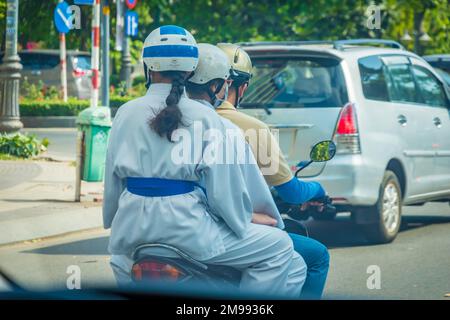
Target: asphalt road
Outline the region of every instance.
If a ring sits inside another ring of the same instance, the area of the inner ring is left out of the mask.
[[[320,240],[329,247],[331,258],[330,270],[324,298],[387,299],[450,299],[444,297],[450,290],[450,205],[441,203],[415,207],[405,208],[402,230],[396,240],[392,244],[371,246],[367,244],[358,228],[351,224],[348,217],[342,216],[331,222],[307,222],[311,236]],[[113,284],[114,280],[108,264],[109,260],[107,252],[108,232],[100,229],[51,239],[43,240],[33,243],[19,244],[0,247],[0,267],[24,286],[35,289],[50,288],[65,288],[68,268],[74,265],[79,267],[81,272],[81,289],[103,284]],[[368,289],[367,282],[370,275],[366,272],[375,266],[380,270],[380,289]]]
[[[27,133],[36,135],[39,139],[48,138],[50,142],[47,153],[48,156],[58,158],[56,159],[72,160],[76,160],[76,144],[77,130],[74,128],[28,128],[21,130]]]

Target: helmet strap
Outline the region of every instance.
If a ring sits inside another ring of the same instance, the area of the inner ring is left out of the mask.
[[[233,86],[235,90],[235,99],[234,106],[237,108],[239,108],[244,94],[240,95],[241,88],[245,85],[249,83],[247,82],[242,82],[244,83],[236,84]]]

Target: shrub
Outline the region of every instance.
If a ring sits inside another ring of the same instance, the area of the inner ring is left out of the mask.
[[[89,107],[91,102],[88,100],[79,100],[75,98],[69,98],[68,102],[66,103],[60,100],[45,100],[35,101],[24,99],[20,101],[20,112],[21,116],[77,116],[79,112]],[[128,96],[112,96],[110,99],[110,107],[113,109],[118,109],[121,105],[136,97],[126,95]]]
[[[43,88],[43,83],[44,82],[40,81],[36,84],[30,84],[26,78],[25,78],[23,82],[21,84],[21,94],[22,94],[26,97],[31,100],[40,100],[44,99]]]
[[[57,100],[60,94],[59,89],[55,86],[45,86],[43,82],[40,79],[36,84],[31,84],[26,77],[21,83],[20,92],[23,97],[28,100],[36,101],[45,100]]]
[[[75,116],[81,111],[89,106],[90,102],[86,100],[69,99],[67,103],[59,100],[43,100],[39,101],[25,100],[20,101],[20,112],[22,116]]]
[[[37,155],[42,152],[46,151],[46,150],[50,142],[46,138],[42,140],[37,139],[36,136],[18,133],[13,134],[0,134],[0,154],[12,156],[22,158],[29,158]]]
[[[44,98],[47,99],[51,100],[55,100],[59,98],[60,92],[59,92],[57,87],[53,86],[49,86],[49,87],[44,88]]]

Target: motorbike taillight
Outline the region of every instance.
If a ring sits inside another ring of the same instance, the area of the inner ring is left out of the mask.
[[[141,261],[134,264],[132,268],[132,277],[134,281],[151,280],[165,280],[174,281],[181,280],[185,275],[180,269],[170,264],[156,261]]]

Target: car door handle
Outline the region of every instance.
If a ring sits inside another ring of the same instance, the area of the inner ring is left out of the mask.
[[[397,118],[399,124],[403,125],[401,126],[406,126],[407,122],[407,118],[403,115],[399,115]]]
[[[433,120],[434,125],[439,128],[441,128],[442,124],[442,123],[439,117],[435,117]]]
[[[271,128],[278,129],[309,129],[315,126],[313,125],[315,124],[269,124],[267,125]]]

